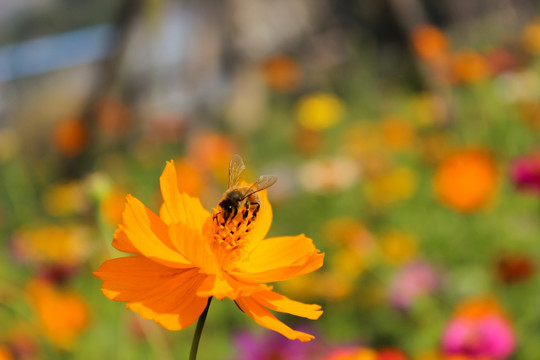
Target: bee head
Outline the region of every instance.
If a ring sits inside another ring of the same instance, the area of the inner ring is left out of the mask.
[[[222,201],[218,204],[222,211],[222,215],[224,220],[226,221],[230,218],[234,218],[238,211],[239,204],[243,199],[242,194],[238,191],[229,191],[225,196]]]
[[[220,208],[221,206],[223,216],[226,221],[234,211],[235,207],[233,202],[228,199],[225,199],[219,203]]]

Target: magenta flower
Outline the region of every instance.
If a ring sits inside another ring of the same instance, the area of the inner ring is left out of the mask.
[[[321,345],[315,342],[303,343],[299,341],[291,341],[276,333],[269,333],[262,336],[255,336],[251,333],[245,332],[240,332],[234,336],[234,343],[237,350],[237,355],[233,358],[236,360],[310,360],[317,359],[317,355],[321,353],[322,348]]]
[[[407,310],[414,302],[417,298],[431,294],[439,287],[439,276],[432,266],[425,262],[416,262],[403,267],[394,279],[389,288],[389,295],[391,304],[397,308],[403,310]]]
[[[443,339],[443,349],[446,354],[451,355],[463,355],[475,358],[480,357],[485,357],[496,360],[502,360],[508,358],[513,352],[515,348],[515,337],[513,329],[506,317],[496,302],[491,299],[472,299],[463,304],[448,324],[444,332]]]
[[[522,157],[515,159],[511,167],[511,176],[514,184],[517,189],[535,194],[540,196],[540,151],[536,151]]]

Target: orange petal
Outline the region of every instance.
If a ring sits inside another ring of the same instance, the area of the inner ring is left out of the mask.
[[[266,190],[265,190],[258,193],[261,199],[261,206],[256,219],[253,230],[251,232],[249,250],[254,249],[258,244],[261,241],[265,238],[270,228],[272,221],[273,214],[271,205],[268,199]]]
[[[122,225],[118,225],[117,229],[114,234],[113,237],[113,241],[112,243],[113,247],[120,251],[133,254],[140,254],[138,250],[134,247],[127,237],[125,233]]]
[[[234,300],[241,297],[251,296],[254,292],[267,291],[271,290],[273,288],[264,284],[248,283],[237,280],[231,276],[224,272],[216,275],[208,275],[197,291],[197,295],[209,297],[213,296],[220,300],[226,297]]]
[[[163,203],[160,208],[159,215],[162,220],[168,225],[175,223],[169,214],[169,213],[165,205],[165,203]]]
[[[126,207],[123,216],[124,233],[131,244],[142,254],[150,259],[170,267],[177,268],[188,268],[193,266],[187,259],[176,250],[169,237],[167,225],[156,215],[148,209],[138,200],[128,194]]]
[[[215,255],[210,248],[207,240],[200,231],[194,229],[189,227],[183,223],[174,223],[169,226],[169,235],[177,250],[191,263],[202,269],[201,272],[208,274],[215,274],[221,271]]]
[[[199,200],[179,191],[176,172],[172,159],[167,164],[160,178],[160,186],[164,203],[160,212],[162,219],[168,224],[181,222],[194,229],[201,230],[205,221],[211,214],[204,209]]]
[[[110,299],[118,301],[137,301],[148,297],[149,292],[163,284],[172,280],[176,280],[183,274],[189,275],[197,271],[194,269],[176,269],[165,266],[150,260],[143,256],[130,256],[109,260],[103,263],[98,270],[93,274],[104,281],[101,288],[104,295]]]
[[[236,302],[239,307],[243,311],[258,324],[262,326],[277,332],[292,340],[298,339],[302,342],[307,342],[315,338],[314,336],[309,334],[294,330],[289,327],[280,321],[258,302],[255,299],[248,297],[237,298]]]
[[[198,296],[208,297],[213,296],[218,299],[221,300],[227,297],[231,297],[230,295],[234,292],[234,288],[227,282],[221,274],[219,275],[209,275],[198,288],[197,293]]]
[[[239,265],[231,274],[242,280],[261,283],[268,282],[272,282],[285,280],[309,273],[319,268],[323,265],[324,254],[319,252],[315,247],[312,240],[303,235],[271,238],[263,240],[251,253],[248,261]]]
[[[252,297],[265,307],[275,311],[286,313],[314,320],[318,319],[323,313],[320,306],[315,304],[307,304],[295,301],[273,291],[262,291],[253,294]]]
[[[126,307],[136,312],[143,317],[147,319],[152,319],[166,328],[170,330],[179,330],[187,327],[197,320],[208,302],[208,298],[197,296],[195,292],[196,289],[204,279],[204,275],[198,274],[195,269],[186,271],[182,274],[177,276],[173,281],[169,281],[155,288],[147,294],[149,297],[139,301],[129,302]]]

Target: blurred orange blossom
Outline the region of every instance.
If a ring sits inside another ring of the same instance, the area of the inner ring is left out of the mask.
[[[423,25],[415,28],[412,33],[412,45],[418,57],[426,61],[438,61],[444,58],[448,55],[449,46],[448,41],[444,33],[438,28],[432,25]]]
[[[454,209],[461,212],[470,212],[478,209],[485,205],[492,197],[496,190],[498,177],[496,165],[493,159],[487,150],[479,148],[459,150],[448,156],[442,161],[437,170],[433,179],[433,184],[436,195],[441,202]]]
[[[242,311],[260,325],[280,333],[290,339],[298,339],[304,342],[312,340],[313,336],[290,328],[276,318],[268,309],[316,320],[322,313],[319,305],[299,303],[275,292],[265,283],[286,280],[314,271],[322,266],[324,256],[305,235],[265,238],[271,224],[272,210],[265,191],[260,192],[261,206],[255,222],[250,226],[232,221],[223,225],[213,221],[212,214],[203,208],[199,200],[179,191],[175,165],[171,160],[166,166],[160,179],[161,190],[164,201],[159,216],[155,214],[133,196],[128,195],[122,223],[114,235],[113,246],[117,249],[132,255],[106,261],[94,274],[103,280],[102,289],[105,296],[113,300],[127,302],[127,307],[145,318],[153,320],[170,330],[179,330],[187,327],[197,320],[207,305],[210,297],[232,299]]]
[[[522,37],[523,45],[526,51],[534,55],[540,55],[540,24],[538,21],[529,24],[524,28]]]
[[[338,348],[331,351],[328,355],[323,358],[323,360],[378,360],[378,355],[376,351],[368,348],[364,348],[357,346],[348,347]]]
[[[178,182],[178,187],[180,192],[184,192],[190,194],[194,196],[197,196],[202,193],[203,181],[202,175],[199,169],[186,158],[180,158],[176,160],[176,166]]]
[[[211,174],[217,179],[225,182],[227,177],[227,170],[230,158],[236,153],[236,146],[233,140],[225,134],[209,131],[202,131],[192,137],[188,145],[188,154],[187,158],[191,165],[197,164],[197,171],[203,174]],[[181,186],[188,187],[185,183]],[[193,188],[193,185],[188,186]]]
[[[291,58],[285,55],[276,55],[265,60],[263,64],[263,72],[268,85],[276,90],[286,92],[294,90],[298,87],[301,81],[302,74],[299,65]]]
[[[35,264],[60,264],[68,266],[74,266],[83,263],[89,256],[92,250],[92,245],[89,239],[88,229],[82,226],[76,225],[71,225],[62,227],[55,225],[45,225],[40,227],[28,229],[24,228],[18,229],[13,236],[12,247],[16,256],[23,261]]]
[[[456,83],[467,83],[471,84],[480,82],[490,76],[491,71],[487,60],[480,54],[472,50],[463,50],[454,54],[452,60],[452,72],[453,78]]]
[[[125,195],[120,189],[114,188],[107,192],[104,196],[99,205],[100,207],[100,212],[107,224],[114,226],[120,222],[124,208],[124,203]]]
[[[79,334],[86,328],[89,322],[90,316],[89,306],[82,296],[72,291],[65,289],[58,289],[48,282],[40,280],[33,280],[27,285],[26,290],[28,297],[36,312],[43,332],[52,343],[57,346],[64,349],[68,349],[72,347]]]
[[[57,151],[61,154],[68,157],[73,157],[79,155],[84,150],[88,143],[89,137],[89,129],[79,118],[70,118],[58,124],[53,133],[53,143]]]
[[[0,345],[0,360],[10,360],[14,359],[6,345]]]
[[[394,151],[403,151],[412,149],[414,147],[416,134],[412,122],[398,116],[390,116],[384,119],[383,118],[381,125],[382,139],[385,146]]]

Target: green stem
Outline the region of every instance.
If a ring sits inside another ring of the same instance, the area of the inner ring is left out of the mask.
[[[197,353],[199,342],[202,332],[207,315],[212,298],[213,297],[209,297],[206,307],[201,315],[198,320],[197,324],[192,343],[189,360],[196,360]]]

